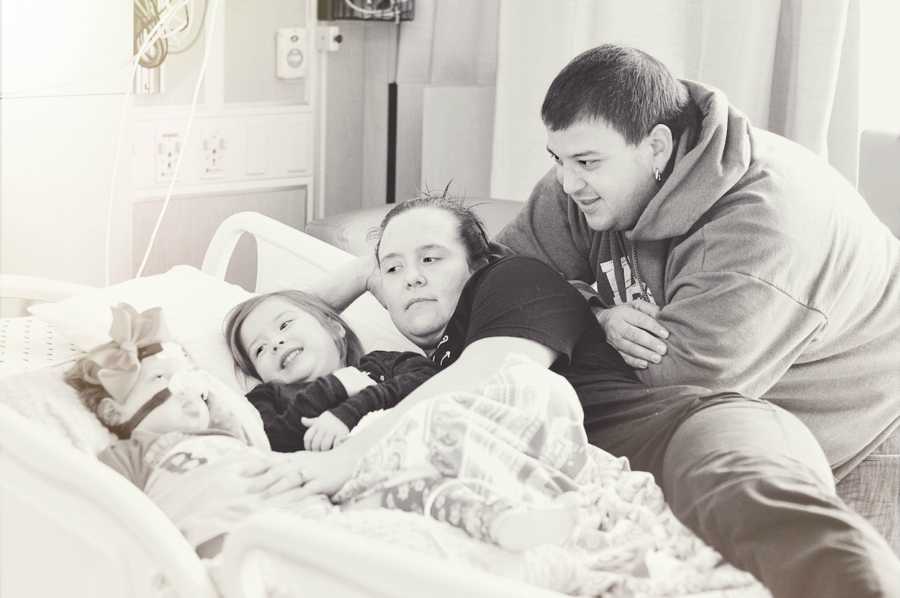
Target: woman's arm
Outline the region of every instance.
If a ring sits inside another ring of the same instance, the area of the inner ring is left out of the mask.
[[[327,453],[297,453],[289,458],[295,472],[298,467],[305,481],[304,495],[323,493],[331,494],[337,491],[350,477],[365,453],[390,431],[407,412],[424,401],[447,392],[474,390],[482,385],[489,377],[500,369],[506,357],[511,354],[521,354],[548,368],[558,356],[556,352],[535,341],[513,337],[488,337],[474,342],[466,348],[454,364],[429,379],[395,407],[387,411],[385,415],[350,437],[341,445]],[[277,491],[277,482],[270,490]],[[285,476],[289,481],[295,476]]]
[[[380,274],[373,254],[356,258],[315,280],[304,290],[317,296],[338,311],[343,311],[356,299],[368,290],[372,292],[378,298],[377,288]]]

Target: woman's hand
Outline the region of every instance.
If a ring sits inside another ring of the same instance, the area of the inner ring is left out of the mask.
[[[304,486],[305,481],[298,467],[292,462],[287,454],[275,453],[269,453],[266,458],[255,459],[242,470],[242,475],[250,479],[249,485],[247,489],[248,493],[261,494],[266,498],[297,492]]]
[[[279,455],[276,460],[244,468],[243,475],[251,478],[249,492],[262,493],[266,498],[285,495],[295,500],[318,494],[333,495],[352,477],[361,456],[353,451],[339,447],[329,452],[299,452]]]
[[[634,302],[594,312],[598,321],[606,334],[607,342],[617,350],[629,366],[640,369],[646,369],[650,363],[659,363],[668,349],[663,339],[668,338],[669,332],[657,322],[659,307],[643,300],[638,300]]]
[[[381,271],[379,267],[377,259],[374,252],[362,258],[365,260],[361,269],[364,277],[365,286],[365,290],[371,293],[379,302],[382,306],[386,307],[385,303],[382,297],[382,278]]]
[[[331,495],[338,491],[352,476],[360,459],[358,454],[341,446],[329,452],[299,452],[284,455],[277,463],[259,467],[247,467],[243,474],[252,478],[250,492],[262,492],[267,497],[288,494],[297,499],[317,494]]]
[[[325,411],[320,416],[313,418],[301,417],[301,423],[308,428],[303,439],[305,449],[313,451],[329,451],[349,435],[349,428],[339,419],[329,411]]]

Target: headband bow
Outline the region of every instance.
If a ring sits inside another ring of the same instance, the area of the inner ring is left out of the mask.
[[[94,349],[86,356],[84,378],[90,382],[102,385],[111,397],[120,402],[126,398],[136,384],[140,374],[141,360],[162,350],[161,343],[172,340],[162,317],[162,308],[156,307],[139,313],[130,305],[121,303],[111,308],[113,318],[109,333],[111,341]]]

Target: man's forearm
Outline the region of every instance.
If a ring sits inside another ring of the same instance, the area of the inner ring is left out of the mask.
[[[599,293],[594,289],[592,285],[580,280],[568,280],[569,284],[573,286],[591,306],[593,308],[598,308],[602,307],[602,302]]]

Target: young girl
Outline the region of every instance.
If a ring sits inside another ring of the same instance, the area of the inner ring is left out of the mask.
[[[259,410],[272,450],[287,452],[302,450],[329,450],[339,443],[367,412],[393,407],[438,371],[431,360],[417,353],[377,351],[361,356],[361,346],[355,334],[333,309],[317,298],[301,291],[287,290],[257,296],[237,305],[226,318],[225,335],[236,364],[244,373],[264,382],[247,393],[248,400]],[[368,480],[360,484],[368,490],[348,489],[348,496],[360,494],[349,501],[360,507],[378,506],[426,514],[459,528],[474,537],[515,551],[538,544],[562,542],[574,524],[573,510],[567,501],[539,509],[515,508],[499,496],[486,496],[450,471],[438,471],[428,466],[427,470],[391,472],[397,481],[369,487]]]
[[[273,450],[283,452],[305,450],[328,450],[344,439],[366,413],[392,407],[436,372],[436,367],[424,356],[410,352],[377,351],[363,355],[361,344],[352,330],[335,311],[319,299],[301,291],[285,290],[256,296],[236,306],[226,318],[225,335],[237,367],[246,374],[263,382],[247,393],[247,398],[259,411]]]

